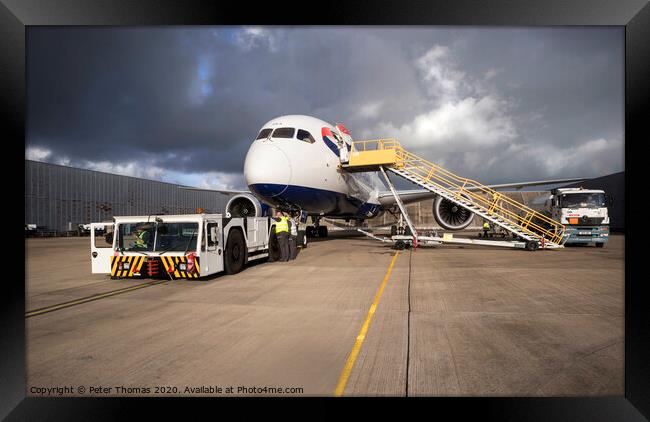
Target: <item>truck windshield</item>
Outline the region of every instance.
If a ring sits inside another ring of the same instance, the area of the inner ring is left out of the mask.
[[[562,194],[560,198],[560,206],[563,208],[595,208],[606,207],[606,199],[604,193],[571,193],[569,194]]]
[[[155,251],[173,251],[177,252],[196,251],[197,240],[198,236],[198,223],[160,223],[158,227],[155,247]]]
[[[195,251],[196,249],[198,234],[198,223],[143,223],[124,223],[119,225],[119,231],[118,248],[123,251],[139,251],[143,252],[166,251],[176,252]]]

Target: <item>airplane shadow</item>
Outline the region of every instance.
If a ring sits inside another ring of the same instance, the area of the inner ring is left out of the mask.
[[[352,238],[356,238],[365,237],[365,235],[355,230],[338,230],[334,231],[329,231],[327,237],[323,238],[316,237],[312,237],[308,238],[308,243],[316,243],[329,241],[339,239]]]

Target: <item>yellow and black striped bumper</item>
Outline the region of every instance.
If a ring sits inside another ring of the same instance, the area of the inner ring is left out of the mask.
[[[199,258],[197,256],[194,261],[195,263],[194,268],[191,272],[178,270],[179,264],[183,263],[187,264],[188,260],[186,256],[161,256],[162,262],[162,271],[169,273],[174,279],[183,278],[198,278],[200,274]]]
[[[179,264],[184,263],[187,267],[188,259],[186,256],[168,256],[152,257],[144,256],[111,256],[111,276],[118,277],[139,277],[146,273],[145,261],[153,259],[159,261],[159,272],[158,276],[165,278],[171,277],[173,279],[183,279],[198,278],[200,274],[199,258],[195,256],[193,271],[183,271],[179,270]]]
[[[140,275],[140,271],[145,260],[146,256],[111,256],[111,276],[122,277],[133,277],[134,275],[138,276]],[[124,269],[125,263],[129,263],[128,264],[129,269]]]

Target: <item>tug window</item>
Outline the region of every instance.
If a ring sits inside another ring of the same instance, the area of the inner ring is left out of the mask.
[[[272,131],[272,129],[262,129],[256,139],[256,140],[268,138],[268,137]]]
[[[213,242],[211,236],[211,232],[213,227],[217,229],[217,234],[218,232],[218,224],[216,223],[208,223],[206,229],[206,236],[207,240],[208,250],[215,250],[219,242],[217,240]]]
[[[302,141],[310,143],[314,143],[316,141],[315,140],[309,132],[305,130],[299,129],[297,133],[297,138]]]
[[[272,137],[275,138],[292,138],[294,137],[295,129],[293,128],[279,128],[274,130]]]

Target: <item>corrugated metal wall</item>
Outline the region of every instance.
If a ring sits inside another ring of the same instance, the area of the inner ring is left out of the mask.
[[[197,207],[204,208],[206,212],[223,212],[231,194],[218,192],[185,189],[173,184],[39,162],[25,160],[25,224],[35,224],[50,230],[67,231],[69,226],[76,230],[78,224],[110,220],[113,215],[146,215],[154,213],[179,214],[194,213]]]

